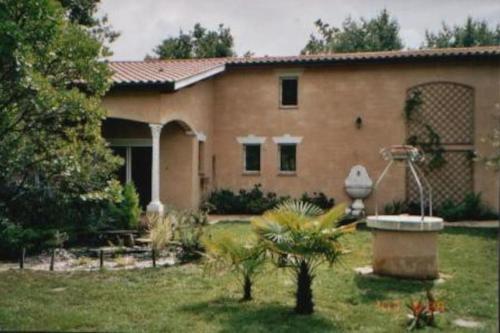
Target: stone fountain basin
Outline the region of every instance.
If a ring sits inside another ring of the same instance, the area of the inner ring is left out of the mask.
[[[367,217],[367,225],[372,228],[373,238],[373,272],[378,275],[398,277],[422,280],[438,278],[438,232],[443,229],[443,219],[436,217],[425,217],[410,215],[379,215]]]
[[[377,216],[367,216],[367,226],[375,229],[401,231],[413,231],[417,232],[428,231],[436,231],[443,230],[443,218],[426,216],[422,220],[422,216],[412,215],[379,215]]]

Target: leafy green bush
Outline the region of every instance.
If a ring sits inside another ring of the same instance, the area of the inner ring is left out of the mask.
[[[438,215],[442,217],[445,221],[474,220],[480,220],[497,219],[497,215],[483,202],[480,193],[468,193],[462,202],[456,203],[451,200],[446,200],[438,210]]]
[[[384,213],[388,215],[398,215],[406,213],[408,213],[409,208],[407,202],[402,200],[395,200],[390,203],[384,205]]]
[[[456,202],[450,199],[445,200],[440,206],[434,207],[434,215],[442,217],[444,220],[449,222],[465,220],[491,220],[499,218],[496,213],[482,201],[481,193],[471,193],[466,194],[464,201]],[[396,200],[384,206],[384,213],[391,215],[405,214],[420,215],[420,204],[416,202],[409,202],[401,200]],[[425,207],[427,213],[429,207]]]
[[[236,193],[228,189],[218,189],[210,193],[208,197],[205,201],[202,206],[208,209],[211,213],[222,214],[261,214],[266,211],[273,208],[286,201],[291,199],[290,196],[280,196],[273,192],[263,192],[261,184],[257,184],[249,190],[245,189],[241,189]],[[324,209],[328,209],[334,206],[334,198],[328,198],[323,192],[313,192],[312,196],[307,193],[302,194],[301,200],[314,204]]]
[[[333,198],[329,198],[322,192],[313,192],[312,196],[309,196],[307,192],[305,192],[301,197],[300,199],[301,201],[310,203],[321,208],[322,209],[328,209],[332,208],[335,204],[335,200]]]
[[[122,187],[121,199],[116,202],[109,202],[107,216],[109,220],[110,227],[128,229],[135,229],[138,227],[141,210],[139,203],[139,197],[134,185],[132,183],[128,183]]]
[[[204,228],[208,223],[208,213],[204,211],[198,211],[176,212],[173,211],[168,214],[174,216],[175,223],[174,228],[174,240],[178,242],[182,250],[180,257],[182,261],[186,261],[195,260],[200,258],[205,249],[202,239],[204,232]]]

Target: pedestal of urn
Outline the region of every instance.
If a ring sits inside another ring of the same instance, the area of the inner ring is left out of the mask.
[[[389,276],[421,280],[438,278],[438,250],[437,245],[438,233],[443,227],[443,219],[435,217],[425,217],[423,222],[421,216],[413,216],[405,215],[397,216],[381,215],[379,216],[369,216],[367,220],[367,225],[372,228],[373,234],[373,270],[375,274]]]

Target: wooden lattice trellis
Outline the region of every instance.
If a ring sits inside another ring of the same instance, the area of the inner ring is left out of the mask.
[[[473,143],[474,135],[473,115],[474,101],[474,92],[472,88],[460,84],[448,82],[435,82],[417,86],[408,90],[408,97],[412,96],[418,91],[421,102],[415,113],[413,120],[408,122],[407,137],[416,136],[425,140],[428,134],[425,124],[429,124],[439,136],[444,150],[443,156],[446,162],[442,167],[435,169],[426,168],[425,163],[422,167],[433,189],[434,204],[438,206],[448,199],[459,201],[463,199],[465,194],[473,190],[473,164],[470,157],[471,153],[470,148]],[[420,201],[417,187],[409,172],[407,172],[407,200],[412,201]],[[452,145],[454,150],[447,150]]]
[[[435,206],[441,205],[445,200],[450,199],[456,202],[462,201],[467,193],[473,191],[473,181],[472,162],[469,152],[459,151],[449,151],[444,153],[444,157],[446,162],[442,167],[426,173],[426,177],[432,187],[433,193],[433,202]],[[407,171],[407,196],[409,201],[416,202],[420,200],[418,188],[413,178]],[[424,170],[426,169],[424,165]]]

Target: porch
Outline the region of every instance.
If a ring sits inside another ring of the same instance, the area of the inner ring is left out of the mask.
[[[198,133],[186,122],[179,120],[172,120],[162,124],[142,122],[117,118],[107,118],[103,123],[102,130],[103,136],[109,143],[112,150],[126,162],[118,171],[117,176],[122,183],[134,183],[140,198],[140,203],[143,209],[149,212],[163,213],[166,205],[179,209],[192,209],[198,207],[202,191],[206,181],[202,168],[204,158],[204,144],[206,137],[202,134]]]

